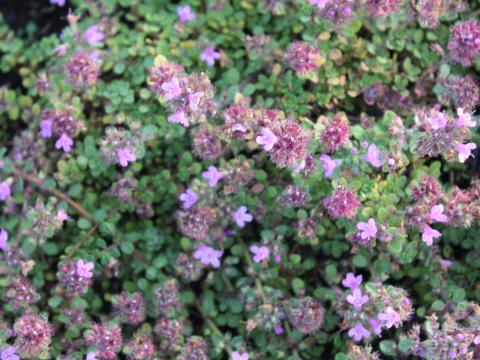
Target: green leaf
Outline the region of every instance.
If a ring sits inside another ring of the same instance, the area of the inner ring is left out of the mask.
[[[384,340],[380,342],[379,347],[382,353],[389,356],[394,356],[396,353],[396,344],[394,341],[390,340]]]
[[[226,76],[227,81],[230,85],[234,85],[238,83],[240,79],[240,75],[239,71],[235,68],[230,68],[232,69],[228,70],[225,76]]]
[[[410,350],[413,344],[413,341],[409,339],[402,339],[399,341],[398,348],[401,352],[406,353]]]
[[[361,254],[357,254],[352,260],[354,266],[362,268],[367,266],[368,263],[366,258],[362,255]]]

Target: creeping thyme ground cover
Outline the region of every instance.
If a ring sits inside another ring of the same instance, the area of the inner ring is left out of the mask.
[[[130,0],[45,0],[0,6],[0,359],[187,359],[333,359],[337,360],[398,359],[480,359],[480,185],[477,159],[480,52],[479,1],[445,0]]]

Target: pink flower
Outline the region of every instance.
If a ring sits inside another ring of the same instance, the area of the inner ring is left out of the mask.
[[[433,117],[428,118],[428,120],[432,129],[437,130],[445,128],[447,124],[447,120],[448,120],[444,112],[437,112],[435,116]]]
[[[5,181],[0,183],[0,201],[4,201],[11,196],[11,194],[10,185]]]
[[[87,29],[84,34],[84,38],[87,43],[91,46],[96,46],[101,45],[101,44],[105,37],[104,33],[99,28],[98,24],[94,24]]]
[[[93,262],[89,262],[85,263],[82,259],[78,259],[76,263],[76,272],[79,277],[87,279],[91,279],[93,275],[92,271],[94,268],[94,264]]]
[[[429,219],[434,222],[447,222],[448,220],[447,216],[444,213],[443,215],[444,210],[444,206],[441,204],[437,205],[435,205],[432,207],[428,216]]]
[[[231,358],[233,360],[248,360],[249,358],[249,357],[248,353],[242,353],[235,351],[233,353],[232,351]]]
[[[65,5],[66,0],[49,0],[52,5],[56,5],[62,7]]]
[[[8,232],[2,228],[1,230],[0,228],[0,249],[4,251],[6,251],[8,248],[8,242],[7,244],[8,238]]]
[[[369,240],[375,238],[375,237],[377,233],[377,229],[375,221],[372,217],[371,219],[368,220],[368,222],[359,222],[356,227],[360,232],[360,236],[362,240]]]
[[[377,168],[381,167],[382,163],[381,156],[381,152],[375,144],[370,144],[367,150],[367,154],[365,156],[365,160],[371,165],[376,168]]]
[[[63,149],[63,151],[67,153],[71,151],[73,144],[73,140],[65,133],[64,132],[56,142],[55,145],[56,150],[57,149]]]
[[[207,66],[211,67],[214,65],[215,61],[216,60],[220,59],[220,53],[216,52],[213,47],[207,47],[202,53],[199,58],[207,64]]]
[[[50,119],[45,119],[47,120],[42,120],[40,123],[40,135],[44,138],[50,138],[52,135],[52,131],[53,121]]]
[[[321,164],[323,168],[325,177],[330,177],[332,176],[335,169],[338,165],[338,161],[331,159],[331,157],[330,156],[326,154],[322,154],[320,157]]]
[[[87,353],[87,356],[85,360],[97,360],[97,356],[96,352],[92,351]]]
[[[383,326],[384,326],[388,329],[392,327],[393,326],[398,327],[401,323],[402,322],[399,313],[390,307],[389,306],[386,310],[379,314],[378,319],[383,322]]]
[[[347,302],[351,304],[356,309],[360,309],[364,304],[368,302],[370,296],[366,295],[362,295],[361,291],[358,287],[352,291],[352,295],[348,295],[346,298]]]
[[[476,126],[476,122],[472,120],[472,115],[468,113],[464,113],[464,109],[462,108],[458,108],[457,111],[457,115],[458,117],[456,123],[456,127],[474,127]]]
[[[321,10],[321,9],[325,8],[326,5],[329,4],[330,0],[308,0],[309,4],[312,5],[316,6],[317,8]]]
[[[353,328],[349,330],[348,335],[353,338],[357,342],[362,340],[362,338],[366,338],[370,337],[371,333],[360,323],[357,323]]]
[[[202,244],[200,244],[197,248],[193,255],[194,258],[200,260],[200,262],[204,264],[205,265],[211,265],[215,268],[217,268],[221,265],[219,260],[223,254],[223,251],[219,250],[216,250],[209,246]]]
[[[363,276],[361,275],[355,276],[355,274],[351,272],[350,271],[342,281],[342,285],[347,288],[349,288],[353,291],[354,290],[360,286],[363,280]]]
[[[371,319],[370,318],[369,323],[372,328],[374,332],[377,336],[381,334],[382,330],[382,326],[381,322],[376,319]]]
[[[177,78],[173,77],[169,82],[166,82],[161,85],[161,87],[163,91],[165,100],[169,101],[174,99],[178,97],[182,94],[182,89]]]
[[[178,110],[177,112],[173,114],[168,117],[168,122],[181,124],[182,125],[185,127],[188,127],[189,125],[189,121],[184,112],[185,111]]]
[[[442,235],[440,232],[432,228],[428,225],[424,225],[422,231],[422,240],[426,245],[431,246],[433,243],[433,239],[438,238]]]
[[[195,20],[196,16],[196,15],[192,10],[191,6],[187,4],[188,5],[177,7],[177,14],[179,18],[179,22],[183,24],[189,21]]]
[[[247,207],[242,205],[236,211],[231,214],[233,218],[237,225],[238,226],[242,228],[244,227],[246,222],[250,222],[253,220],[253,216],[251,214],[247,213]]]
[[[200,101],[204,95],[204,93],[203,91],[199,91],[192,94],[188,96],[189,108],[193,111],[197,111],[199,106]]]
[[[183,202],[182,207],[185,210],[187,210],[196,204],[198,200],[198,197],[196,193],[189,188],[185,192],[180,195],[179,199]]]
[[[72,218],[62,209],[60,209],[57,211],[56,218],[57,220],[63,223],[64,221],[69,220]]]
[[[268,128],[262,128],[261,131],[261,135],[256,137],[256,142],[263,147],[265,151],[270,151],[277,142],[278,141],[278,137]]]
[[[122,149],[117,152],[117,156],[119,164],[123,167],[127,167],[129,162],[134,162],[137,160],[136,156],[130,149],[126,148]]]
[[[16,347],[12,346],[9,346],[0,351],[0,359],[3,360],[20,360],[20,358],[17,354],[17,350]]]
[[[207,180],[208,180],[208,183],[209,187],[213,188],[217,185],[219,180],[220,180],[224,177],[223,173],[218,171],[218,169],[214,166],[209,166],[207,171],[202,173],[202,177]]]
[[[464,163],[470,156],[474,157],[473,153],[472,155],[472,150],[476,149],[476,144],[474,143],[470,143],[464,144],[458,143],[455,147],[455,148],[458,153],[459,162]]]
[[[251,246],[249,251],[256,255],[253,257],[253,261],[256,263],[268,260],[270,253],[269,248],[265,246],[257,247],[259,246]]]
[[[276,327],[275,325],[274,331],[277,336],[283,334],[284,331],[281,325],[277,325]]]

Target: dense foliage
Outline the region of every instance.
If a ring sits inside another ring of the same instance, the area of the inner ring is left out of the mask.
[[[37,0],[27,20],[6,5],[0,18],[0,244],[0,359],[234,359],[480,359],[480,235],[480,184],[476,162],[478,136],[475,109],[479,103],[480,35],[478,1],[444,0],[197,0],[179,3],[166,0]]]

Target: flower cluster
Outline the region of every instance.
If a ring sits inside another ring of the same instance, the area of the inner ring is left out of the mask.
[[[78,133],[83,126],[82,122],[75,118],[71,109],[68,108],[63,110],[59,110],[47,109],[42,112],[42,119],[40,123],[40,136],[44,138],[56,138],[55,147],[57,149],[61,149],[65,152],[69,152],[72,150],[74,143],[73,139]]]
[[[469,66],[476,62],[480,57],[480,24],[475,20],[474,19],[467,21],[458,23],[451,28],[451,36],[447,46],[452,60],[465,66]]]
[[[94,345],[100,359],[109,360],[113,360],[117,358],[117,354],[121,349],[123,342],[121,327],[119,325],[106,323],[100,324],[95,323],[85,332],[84,337],[85,341],[88,346]]]

